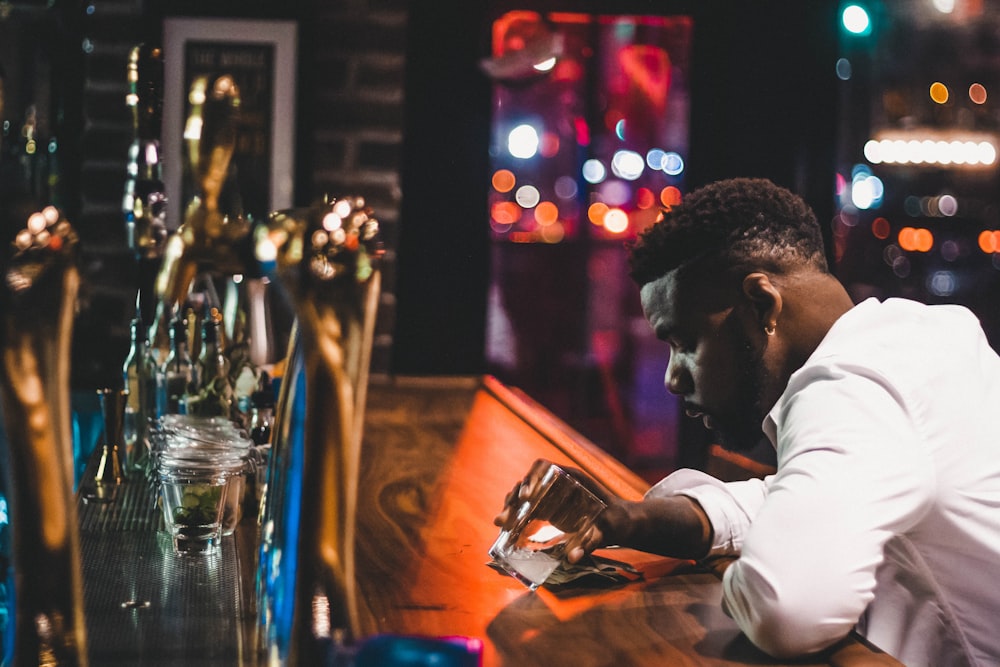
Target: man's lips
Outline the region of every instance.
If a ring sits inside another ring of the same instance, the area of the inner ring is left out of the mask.
[[[699,405],[692,403],[688,402],[684,402],[683,407],[686,415],[691,418],[700,418],[705,414],[705,410]]]
[[[704,426],[708,429],[712,429],[713,427],[711,417],[707,414],[699,406],[686,404],[684,408],[686,416],[695,419],[701,418]]]

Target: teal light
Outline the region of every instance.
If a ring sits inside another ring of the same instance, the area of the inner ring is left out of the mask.
[[[868,12],[863,6],[856,4],[848,4],[843,10],[841,15],[842,25],[849,33],[859,36],[864,36],[870,34],[871,30],[871,20]]]

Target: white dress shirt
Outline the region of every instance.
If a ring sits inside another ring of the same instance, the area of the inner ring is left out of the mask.
[[[762,426],[777,451],[777,473],[764,479],[725,484],[694,470],[679,470],[649,490],[652,495],[684,494],[695,498],[706,511],[714,529],[712,554],[740,554],[724,575],[724,607],[754,643],[779,658],[822,650],[856,626],[861,635],[908,666],[1000,665],[1000,359],[990,347],[973,313],[959,306],[929,306],[901,299],[868,299],[840,318],[802,368],[795,372]]]

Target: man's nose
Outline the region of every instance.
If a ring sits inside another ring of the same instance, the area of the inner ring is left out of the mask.
[[[680,355],[675,354],[671,354],[667,365],[664,382],[667,390],[674,395],[682,395],[690,392],[691,388],[690,375],[686,368],[679,358]]]

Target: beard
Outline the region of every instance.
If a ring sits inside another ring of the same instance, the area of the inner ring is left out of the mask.
[[[763,361],[764,346],[756,346],[745,331],[734,323],[730,327],[730,333],[734,346],[738,351],[735,361],[734,386],[734,394],[738,399],[732,412],[726,415],[713,415],[713,431],[724,448],[737,452],[745,452],[755,448],[764,436],[762,429],[762,424],[766,411],[763,402],[764,387],[767,386],[770,375]]]

